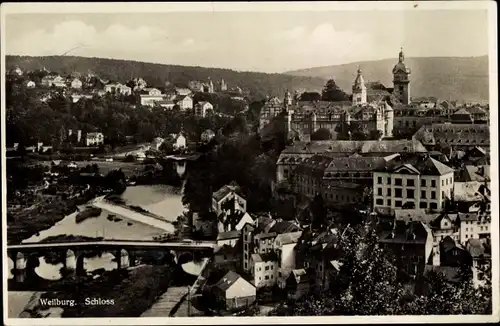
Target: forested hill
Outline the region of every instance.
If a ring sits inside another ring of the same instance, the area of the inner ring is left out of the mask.
[[[6,66],[8,70],[17,65],[23,70],[33,70],[45,68],[63,75],[74,72],[85,73],[91,72],[102,78],[118,81],[124,83],[135,77],[142,77],[150,86],[161,87],[167,81],[180,86],[186,86],[189,81],[193,80],[206,81],[211,78],[214,84],[223,78],[230,88],[237,86],[244,90],[248,90],[252,96],[258,99],[269,95],[282,97],[287,89],[304,91],[311,90],[321,91],[326,81],[322,78],[294,76],[282,74],[272,74],[252,72],[240,72],[228,69],[211,68],[171,65],[160,64],[123,60],[69,56],[46,56],[42,57],[20,56],[6,56]]]
[[[411,97],[417,97],[433,96],[445,100],[453,99],[461,101],[483,102],[489,99],[488,55],[478,57],[428,57],[406,58],[405,63],[411,70]],[[380,81],[387,86],[392,87],[392,69],[397,62],[397,58],[375,61],[359,62],[342,65],[319,67],[286,72],[288,75],[327,78],[333,78],[339,87],[349,92],[356,75],[357,67],[361,68],[365,81]]]

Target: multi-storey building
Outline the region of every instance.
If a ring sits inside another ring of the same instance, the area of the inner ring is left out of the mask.
[[[326,154],[332,157],[336,156],[341,157],[352,157],[363,156],[386,157],[401,153],[426,153],[427,151],[423,145],[418,141],[413,139],[411,140],[351,141],[347,140],[335,141],[325,141],[297,142],[292,145],[288,146],[281,152],[277,162],[276,181],[279,183],[288,180],[295,168],[316,154]]]
[[[373,173],[373,205],[375,210],[386,212],[390,212],[395,209],[407,207],[408,208],[415,208],[430,209],[436,211],[440,211],[444,208],[446,199],[451,199],[454,181],[454,170],[440,162],[427,155],[417,155],[412,157],[395,158],[384,167],[378,170]]]
[[[414,134],[413,138],[420,141],[429,150],[433,150],[443,148],[451,148],[458,150],[466,151],[475,147],[478,146],[489,151],[490,141],[490,135],[489,126],[486,124],[463,124],[437,123],[439,124],[424,125]]]

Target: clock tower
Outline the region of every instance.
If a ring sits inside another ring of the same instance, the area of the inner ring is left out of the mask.
[[[402,47],[399,56],[399,62],[394,66],[393,71],[393,81],[394,87],[393,94],[399,99],[402,104],[410,104],[410,85],[409,87],[410,80],[410,76],[411,72],[409,68],[407,68],[404,62],[404,55]]]

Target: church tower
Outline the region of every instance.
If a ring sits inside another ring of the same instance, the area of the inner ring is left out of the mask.
[[[284,101],[284,105],[286,110],[292,106],[293,104],[293,100],[290,92],[287,90],[285,94]]]
[[[362,74],[361,70],[358,66],[357,75],[352,88],[353,101],[353,105],[358,105],[367,103],[367,91]]]
[[[394,66],[393,71],[393,81],[394,87],[393,94],[399,99],[402,104],[410,104],[410,89],[409,85],[410,81],[409,77],[411,72],[409,68],[407,68],[404,62],[404,55],[402,47],[399,56],[399,62]]]

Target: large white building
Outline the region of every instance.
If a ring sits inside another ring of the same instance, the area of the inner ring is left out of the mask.
[[[388,163],[386,167],[376,170],[373,174],[373,206],[375,210],[386,212],[391,212],[396,209],[403,208],[414,208],[429,209],[435,211],[442,211],[445,205],[446,199],[450,199],[452,196],[454,180],[454,170],[440,162],[426,155],[419,155],[418,157],[395,159]]]

